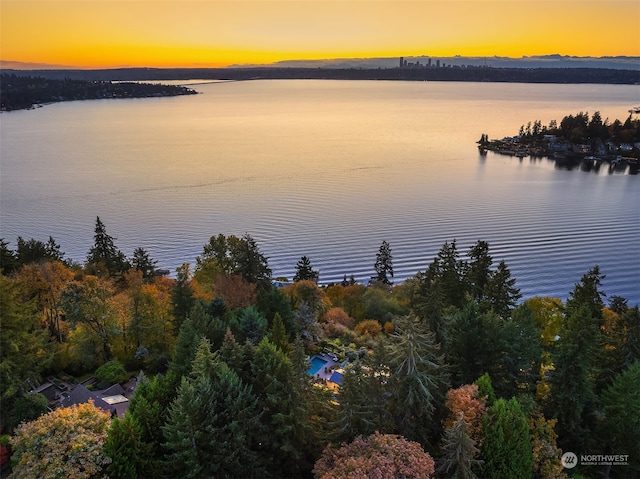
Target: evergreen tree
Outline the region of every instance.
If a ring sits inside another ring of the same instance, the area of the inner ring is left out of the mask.
[[[132,267],[142,272],[144,279],[150,279],[154,277],[156,272],[156,267],[157,261],[152,259],[151,258],[146,250],[140,247],[134,249],[133,258],[131,262]]]
[[[493,387],[490,375],[487,373],[485,373],[476,380],[475,383],[478,387],[478,398],[484,398],[485,404],[489,407],[493,405],[497,399]]]
[[[176,269],[177,277],[171,294],[172,298],[174,321],[174,331],[179,332],[181,325],[187,318],[190,311],[194,304],[194,292],[190,284],[190,277],[189,264],[185,263]]]
[[[288,340],[284,324],[281,317],[279,313],[276,313],[274,317],[273,323],[268,335],[270,342],[280,349],[283,353],[287,354],[291,351],[292,347]]]
[[[201,335],[195,329],[191,320],[187,319],[182,325],[177,339],[172,360],[170,364],[170,370],[175,373],[177,377],[183,377],[191,371],[193,359],[194,359],[198,345],[201,339]]]
[[[310,259],[306,256],[302,256],[296,265],[296,272],[293,278],[294,283],[295,282],[303,280],[309,280],[313,281],[317,283],[319,278],[319,271],[313,270]]]
[[[273,326],[273,322],[276,312],[280,315],[286,330],[288,339],[292,340],[298,332],[296,328],[295,315],[290,301],[280,288],[272,287],[258,291],[256,303],[256,307],[265,315],[271,326]]]
[[[416,275],[417,283],[417,288],[411,300],[411,306],[418,316],[435,335],[437,344],[446,345],[447,327],[445,315],[445,309],[451,305],[445,305],[445,295],[442,287],[442,283],[437,278],[437,266],[434,261],[427,269],[424,273],[419,273]]]
[[[602,410],[604,417],[598,427],[598,435],[604,443],[606,449],[603,453],[616,454],[629,454],[629,477],[640,475],[640,457],[631,451],[640,451],[640,361],[634,363],[630,367],[614,377],[612,383],[601,395]]]
[[[267,259],[260,251],[255,240],[248,234],[246,234],[240,239],[233,237],[228,238],[230,254],[233,261],[234,267],[233,273],[237,273],[241,274],[244,280],[250,283],[257,284],[265,288],[270,287],[271,273],[271,269],[269,268]]]
[[[253,438],[259,428],[260,414],[257,401],[250,388],[240,380],[238,376],[225,365],[214,362],[209,342],[204,338],[199,346],[190,376],[183,379],[176,398],[170,407],[168,420],[163,429],[166,439],[166,447],[169,452],[168,463],[175,475],[188,478],[232,477],[257,477],[261,475],[256,459],[256,445]]]
[[[471,247],[468,255],[470,259],[466,273],[465,281],[473,299],[479,303],[485,299],[486,289],[492,274],[491,268],[492,262],[492,258],[489,252],[489,243],[479,240],[475,245]]]
[[[106,455],[111,458],[111,462],[107,466],[106,471],[110,477],[121,479],[133,479],[149,477],[152,471],[151,445],[142,441],[140,426],[131,414],[127,413],[122,420],[117,417],[113,419],[108,430],[108,435],[104,450]]]
[[[54,260],[62,260],[64,254],[60,252],[60,246],[56,244],[52,237],[49,238],[49,243],[47,244],[39,240],[33,239],[26,241],[21,237],[17,237],[17,241],[16,260],[19,265],[24,265],[28,264]]]
[[[250,306],[239,311],[238,318],[238,323],[240,330],[238,331],[238,335],[241,339],[249,341],[256,346],[264,336],[267,330],[268,322],[265,316],[254,306]]]
[[[217,360],[224,363],[232,370],[238,374],[242,380],[246,380],[249,376],[248,372],[250,367],[246,360],[247,359],[247,351],[236,340],[231,330],[227,329],[222,345],[215,353]]]
[[[483,476],[495,479],[531,479],[533,474],[532,446],[526,417],[518,401],[514,397],[510,400],[498,399],[489,409],[483,420],[483,431],[482,454],[484,461]]]
[[[571,315],[575,311],[585,307],[589,310],[589,313],[594,320],[601,320],[604,303],[602,297],[606,295],[600,289],[601,283],[605,276],[600,273],[599,266],[596,265],[585,274],[581,278],[580,282],[576,284],[570,295],[566,303],[566,307],[567,315]]]
[[[94,245],[89,252],[86,261],[88,265],[93,265],[99,272],[102,267],[106,268],[106,274],[111,275],[117,275],[122,273],[130,267],[125,255],[117,249],[114,243],[115,239],[106,233],[106,228],[98,216],[95,225]]]
[[[380,343],[374,350],[374,355],[357,360],[349,365],[345,370],[342,384],[340,388],[336,434],[334,442],[350,442],[360,435],[368,436],[377,431],[383,433],[393,433],[393,419],[388,410],[386,395],[388,389],[387,382],[389,370],[384,364],[384,351]]]
[[[474,471],[484,462],[476,458],[480,451],[475,445],[475,441],[469,436],[467,425],[464,420],[460,419],[445,431],[442,447],[442,457],[437,471],[444,477],[451,479],[479,479]]]
[[[301,398],[300,386],[295,380],[294,370],[290,359],[264,337],[255,350],[251,366],[252,383],[253,389],[264,412],[261,418],[264,435],[257,440],[261,445],[260,452],[261,464],[265,465],[269,473],[277,477],[285,477],[298,476],[302,467],[304,445],[302,441],[305,418],[300,416],[297,406]]]
[[[435,280],[441,283],[441,289],[444,299],[444,304],[457,307],[461,307],[464,303],[467,292],[464,279],[466,275],[466,264],[460,259],[455,239],[450,243],[445,243],[434,260],[434,272]]]
[[[501,397],[513,397],[523,394],[527,394],[531,396],[535,393],[537,381],[540,376],[540,369],[542,358],[541,330],[537,327],[530,308],[525,305],[520,305],[514,309],[509,320],[505,321],[500,331],[501,347],[503,354],[499,365],[491,370],[495,387]]]
[[[497,270],[492,274],[487,283],[486,288],[486,297],[487,309],[489,309],[503,319],[509,318],[511,311],[515,306],[521,297],[520,290],[515,287],[516,279],[511,277],[510,271],[503,260],[498,265]]]
[[[4,238],[0,238],[0,273],[5,275],[9,275],[17,269],[19,264],[16,255],[14,251],[9,248],[9,243],[4,240]]]
[[[226,309],[223,302],[217,301],[217,308],[201,299],[196,300],[189,314],[189,319],[192,321],[194,329],[202,336],[207,338],[210,342],[214,350],[218,349],[222,343],[227,327],[224,321],[219,317],[212,314],[215,311],[220,312]]]
[[[151,451],[150,473],[162,467],[164,459],[167,453],[163,446],[164,442],[162,427],[166,422],[170,405],[176,396],[176,383],[179,384],[180,378],[170,371],[166,376],[158,375],[149,380],[142,372],[138,378],[134,395],[130,399],[128,412],[140,427],[140,437],[142,442],[148,445]]]
[[[394,275],[393,266],[393,260],[389,243],[387,241],[383,241],[376,256],[376,260],[374,265],[375,275],[371,277],[372,282],[382,284],[386,286],[389,286],[393,284],[392,279]]]
[[[388,355],[391,372],[389,379],[389,391],[391,391],[391,409],[398,432],[407,438],[425,444],[429,442],[428,431],[434,432],[438,427],[444,407],[444,400],[449,378],[444,365],[444,360],[434,339],[434,334],[424,329],[413,315],[397,319],[395,331],[388,342]]]
[[[501,367],[504,354],[504,349],[501,336],[503,325],[501,319],[491,312],[481,313],[478,304],[470,301],[462,310],[455,311],[450,321],[449,331],[445,351],[448,362],[451,366],[454,383],[459,385],[473,382],[484,373],[491,373]]]
[[[599,346],[601,342],[601,334],[597,322],[591,315],[591,308],[587,305],[577,310],[573,309],[566,321],[565,327],[561,332],[552,355],[554,367],[549,377],[550,391],[547,400],[546,416],[558,419],[559,444],[563,450],[574,451],[585,451],[592,437],[595,418],[595,405],[594,380],[597,376]]]

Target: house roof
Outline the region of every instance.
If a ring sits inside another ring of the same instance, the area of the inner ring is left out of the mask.
[[[117,409],[105,401],[96,393],[89,390],[82,384],[78,384],[71,392],[67,398],[62,401],[62,407],[70,407],[74,405],[87,403],[91,399],[95,406],[111,414],[117,413]]]

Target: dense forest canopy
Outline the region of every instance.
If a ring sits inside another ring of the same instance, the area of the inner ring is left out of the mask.
[[[54,477],[53,467],[70,477],[338,477],[538,478],[587,477],[631,477],[640,474],[640,313],[637,306],[600,290],[604,273],[595,265],[578,280],[566,301],[545,296],[523,299],[506,263],[493,259],[488,242],[478,241],[463,254],[455,240],[444,244],[427,268],[401,284],[393,284],[393,246],[385,241],[372,254],[372,280],[367,287],[345,277],[343,283],[320,286],[310,257],[301,257],[294,282],[273,281],[267,259],[251,236],[214,235],[205,243],[195,265],[183,264],[173,279],[157,272],[154,261],[142,247],[127,259],[98,217],[93,244],[83,265],[69,262],[52,237],[47,243],[19,238],[15,252],[0,240],[1,374],[2,445],[12,446],[12,477]],[[103,384],[123,383],[137,377],[125,414],[111,419],[93,402],[67,407],[34,391],[45,380],[74,384],[90,377]],[[49,434],[51,427],[84,431],[70,451]],[[580,454],[620,455],[619,464],[581,464]],[[578,465],[570,471],[560,463],[563,452],[577,453]],[[322,364],[311,374],[314,358]]]

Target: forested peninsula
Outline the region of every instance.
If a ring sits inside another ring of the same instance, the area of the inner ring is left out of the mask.
[[[198,92],[183,86],[154,84],[131,82],[114,82],[110,81],[71,79],[67,78],[59,79],[54,79],[37,76],[27,76],[3,73],[0,77],[0,111],[9,111],[23,109],[28,109],[50,103],[66,101],[100,99],[135,98],[160,97],[196,94]]]
[[[244,477],[348,478],[355,477],[546,479],[581,478],[623,478],[640,476],[640,310],[622,297],[602,291],[603,273],[596,264],[577,280],[567,299],[538,297],[523,299],[506,262],[494,260],[488,243],[480,240],[461,251],[456,241],[446,242],[424,271],[395,285],[392,245],[385,241],[371,255],[371,279],[366,286],[350,278],[324,287],[310,257],[300,257],[294,278],[273,278],[269,263],[252,236],[211,235],[193,265],[185,262],[171,279],[141,246],[130,259],[118,249],[105,224],[97,217],[93,244],[82,264],[67,259],[56,241],[18,238],[16,250],[0,239],[0,302],[2,306],[0,347],[0,465],[10,478],[55,477],[85,478]]]
[[[611,121],[607,118],[603,119],[599,111],[594,112],[591,116],[586,112],[580,112],[575,115],[567,115],[561,121],[551,120],[548,125],[543,125],[539,119],[521,126],[518,133],[513,136],[500,139],[490,139],[488,134],[483,133],[477,143],[482,156],[488,151],[508,156],[540,158],[546,157],[554,160],[559,168],[571,169],[578,168],[587,171],[599,171],[604,163],[611,171],[628,169],[630,174],[637,175],[640,161],[640,119],[634,117],[638,112],[635,107],[624,122],[618,119]]]

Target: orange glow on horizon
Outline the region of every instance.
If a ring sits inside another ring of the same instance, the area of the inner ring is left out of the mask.
[[[515,57],[554,54],[581,56],[640,56],[640,4],[634,0],[580,0],[566,1],[536,0],[480,0],[346,1],[300,0],[294,1],[246,0],[94,0],[78,1],[40,0],[0,0],[0,60],[92,68],[139,67],[218,67],[239,64],[267,64],[282,60],[416,56],[496,56]]]

